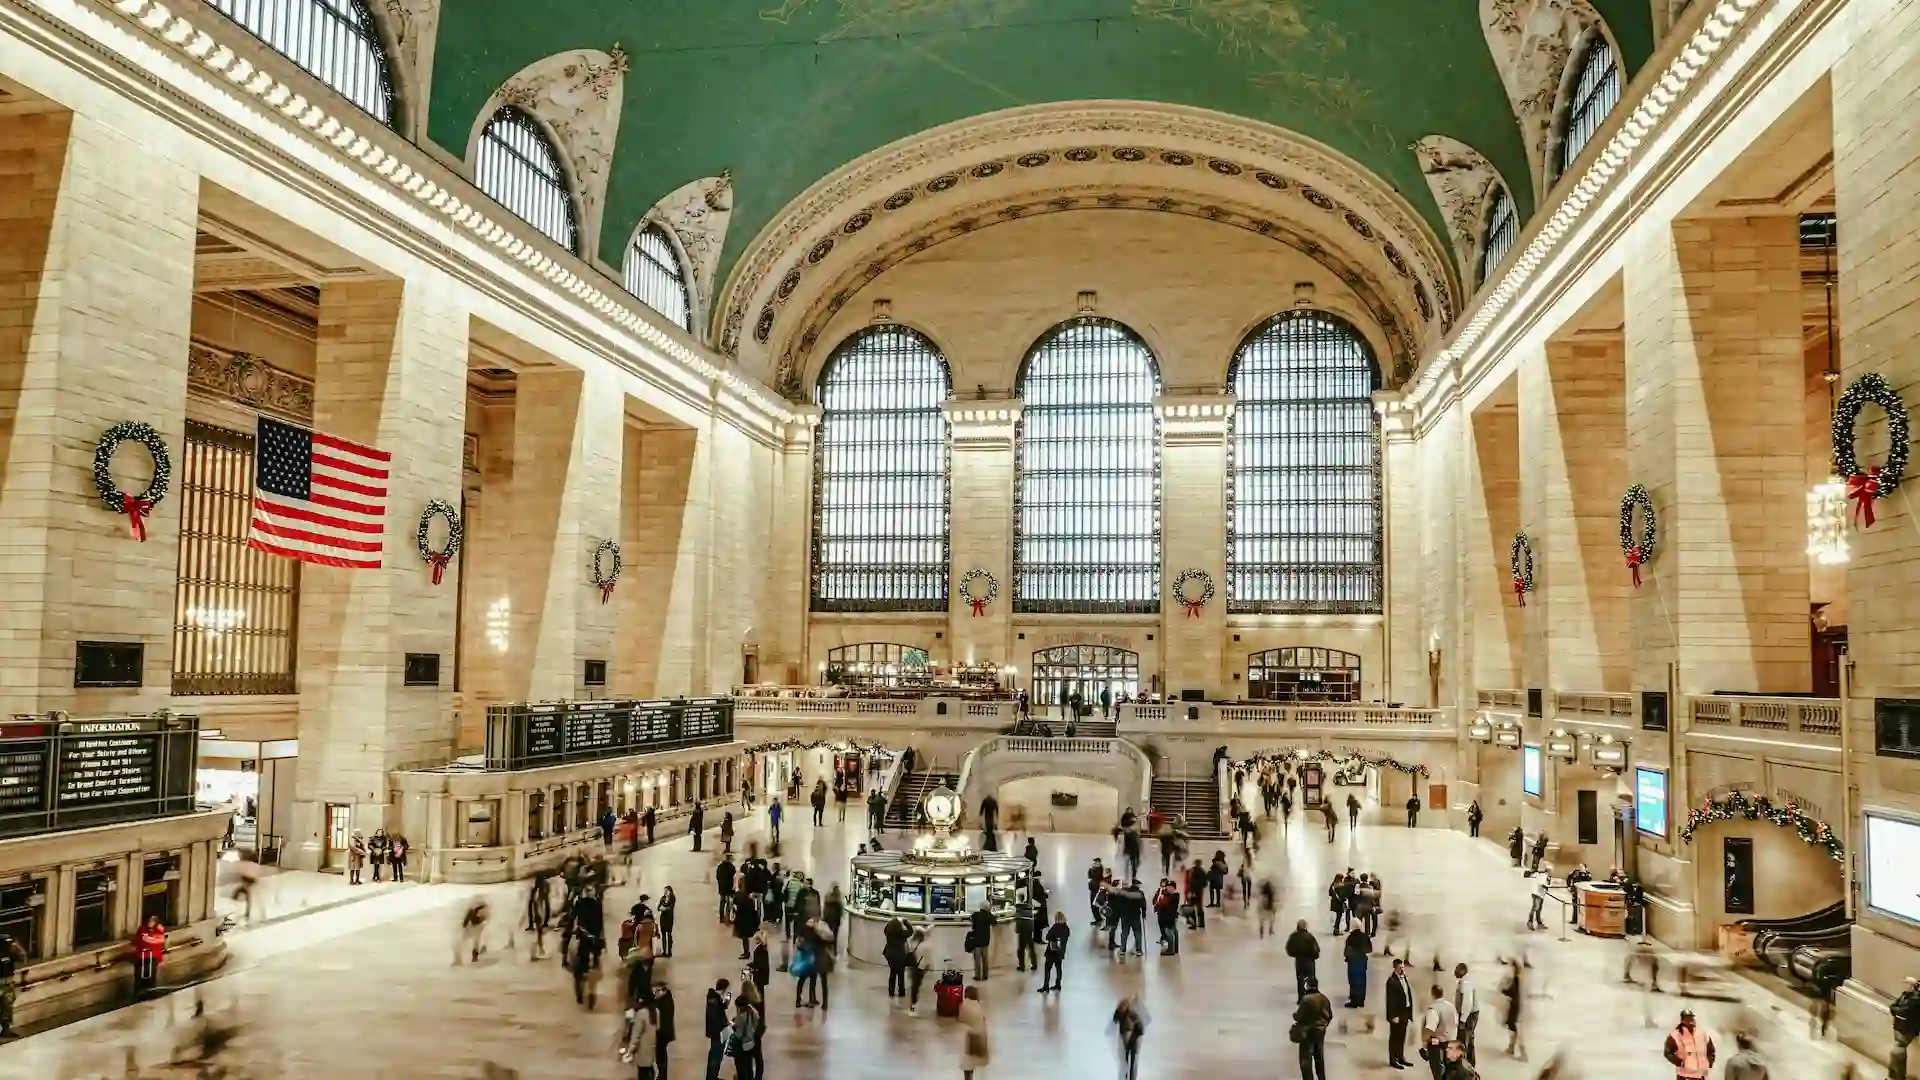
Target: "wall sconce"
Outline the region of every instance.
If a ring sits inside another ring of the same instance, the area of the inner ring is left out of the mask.
[[[1089,316],[1095,314],[1098,301],[1097,292],[1088,290],[1078,292],[1077,301],[1079,314]]]
[[[498,652],[507,652],[510,646],[511,611],[509,598],[503,597],[496,600],[489,606],[485,621],[487,642]]]
[[[877,299],[873,302],[872,315],[872,321],[876,324],[884,324],[892,321],[890,299]]]
[[[1317,286],[1311,281],[1295,282],[1293,287],[1294,295],[1294,306],[1299,307],[1308,307],[1313,304]]]

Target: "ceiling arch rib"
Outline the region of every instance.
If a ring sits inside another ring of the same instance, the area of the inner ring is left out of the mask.
[[[778,360],[804,332],[805,313],[840,290],[850,269],[864,272],[881,253],[932,235],[936,225],[970,206],[1024,207],[1050,213],[1049,199],[1116,197],[1166,201],[1168,211],[1215,216],[1258,229],[1263,221],[1277,239],[1295,238],[1332,270],[1369,288],[1403,340],[1395,350],[1416,354],[1439,340],[1459,309],[1461,294],[1444,247],[1410,205],[1372,174],[1325,147],[1279,128],[1203,110],[1146,103],[1085,102],[1010,110],[939,128],[865,156],[819,182],[769,222],[734,266],[715,312],[715,338],[747,373],[779,382]]]

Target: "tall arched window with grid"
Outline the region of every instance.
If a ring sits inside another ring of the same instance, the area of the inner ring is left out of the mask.
[[[1567,100],[1560,143],[1557,174],[1563,174],[1579,156],[1622,96],[1622,75],[1616,55],[1605,36],[1596,30],[1583,53]]]
[[[394,95],[389,62],[375,22],[365,0],[208,0],[209,4],[382,123],[391,127],[395,120]]]
[[[1498,268],[1517,240],[1519,225],[1517,210],[1512,199],[1503,184],[1496,182],[1493,187],[1482,238],[1479,267],[1479,283],[1484,285]]]
[[[1159,423],[1153,407],[1161,381],[1155,358],[1137,333],[1116,322],[1086,316],[1061,325],[1046,333],[1027,355],[1017,383],[1023,402],[1016,459],[1014,610],[1025,612],[1158,612],[1161,570]]]
[[[579,253],[579,237],[575,205],[558,152],[545,130],[528,113],[511,105],[499,107],[483,131],[473,157],[474,183],[496,202],[572,252]]]
[[[901,325],[879,325],[860,331],[837,348],[821,372],[816,396],[823,413],[815,444],[812,609],[818,611],[941,611],[947,607],[949,550],[949,441],[941,408],[951,389],[947,362],[929,338]]]
[[[628,292],[683,329],[691,331],[691,303],[685,271],[674,243],[660,224],[649,222],[636,233],[627,253],[623,270],[623,283]]]
[[[1247,338],[1233,360],[1227,381],[1236,398],[1230,441],[1227,572],[1229,611],[1265,613],[1372,613],[1381,611],[1382,582],[1380,432],[1370,395],[1378,388],[1378,368],[1364,338],[1347,322],[1324,312],[1301,310],[1276,315]]]

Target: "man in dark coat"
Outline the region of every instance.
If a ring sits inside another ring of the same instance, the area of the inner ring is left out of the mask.
[[[718,913],[720,921],[725,922],[730,920],[737,869],[731,858],[724,858],[714,871],[714,875],[718,896]]]
[[[1285,942],[1285,953],[1294,959],[1297,995],[1305,996],[1309,984],[1316,984],[1315,969],[1317,959],[1320,954],[1320,946],[1308,927],[1307,920],[1298,920],[1296,929]]]
[[[641,819],[646,832],[646,842],[650,847],[655,841],[655,831],[657,820],[657,813],[655,807],[649,807]]]
[[[1396,958],[1393,962],[1392,971],[1386,985],[1386,1015],[1389,1026],[1389,1065],[1396,1068],[1414,1066],[1405,1057],[1406,1035],[1414,1016],[1414,997],[1403,959]]]
[[[729,979],[721,978],[706,993],[704,1031],[709,1043],[705,1080],[719,1080],[722,1061],[725,1055],[725,1036],[730,1024],[729,1007],[731,1000]]]
[[[700,801],[696,801],[691,812],[689,832],[692,837],[692,851],[701,851],[701,841],[704,824],[704,807]]]

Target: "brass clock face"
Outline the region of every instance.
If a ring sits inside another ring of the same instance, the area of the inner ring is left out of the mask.
[[[938,790],[926,796],[925,813],[930,823],[942,827],[949,827],[958,821],[960,810],[958,798],[953,792],[945,790]]]

